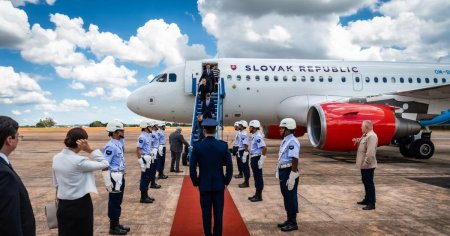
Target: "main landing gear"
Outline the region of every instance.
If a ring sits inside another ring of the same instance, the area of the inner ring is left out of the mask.
[[[431,158],[434,153],[435,147],[431,140],[431,131],[427,132],[423,131],[418,139],[417,137],[418,135],[414,136],[410,136],[406,138],[402,138],[397,140],[399,147],[400,153],[405,157],[414,157],[418,159],[427,159]]]

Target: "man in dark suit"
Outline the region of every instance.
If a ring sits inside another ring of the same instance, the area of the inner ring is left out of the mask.
[[[5,236],[13,236],[22,235],[26,236],[31,235],[36,235],[36,228],[34,215],[30,200],[26,189],[20,178],[11,166],[8,157],[16,147],[19,141],[18,129],[19,127],[17,122],[9,117],[5,116],[0,116],[0,200],[0,235]]]
[[[177,173],[182,172],[179,168],[179,164],[182,151],[183,151],[183,144],[188,147],[189,147],[189,143],[186,141],[181,133],[182,130],[181,127],[177,127],[175,131],[174,132],[170,134],[169,139],[171,155],[171,161],[170,172],[175,172]]]
[[[204,119],[213,118],[215,115],[215,107],[213,99],[212,101],[209,93],[207,94],[206,95],[206,99],[202,104],[202,111],[203,117]]]
[[[204,69],[200,78],[206,78],[206,86],[208,89],[208,91],[212,91],[214,90],[213,88],[215,83],[214,82],[214,76],[213,71],[210,67],[210,64],[206,64]]]
[[[226,142],[216,140],[214,136],[216,132],[217,121],[210,119],[205,119],[202,123],[206,137],[200,142],[194,144],[190,161],[190,176],[194,186],[198,187],[200,192],[200,203],[202,210],[203,228],[205,236],[213,235],[215,236],[222,235],[222,226],[224,203],[224,191],[226,186],[230,183],[232,176],[232,165],[231,156]],[[211,232],[211,222],[212,210],[214,213],[214,225],[213,232]],[[223,166],[226,165],[226,172],[224,175]],[[199,177],[197,174],[197,165],[199,168]]]

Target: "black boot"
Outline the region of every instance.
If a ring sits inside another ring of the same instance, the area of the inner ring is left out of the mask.
[[[258,202],[263,200],[262,198],[262,194],[260,193],[256,193],[254,197],[250,199],[248,199],[252,202]]]
[[[153,203],[153,200],[149,198],[148,193],[146,192],[141,192],[140,204],[141,203]]]
[[[249,186],[249,180],[248,179],[244,179],[246,180],[241,184],[238,185],[240,189],[241,188],[248,188]]]
[[[289,219],[288,219],[282,223],[278,223],[277,226],[278,228],[282,228],[286,226],[288,223],[289,225]]]
[[[161,188],[161,185],[158,184],[154,181],[153,181],[150,186],[150,188],[157,189]]]
[[[161,179],[167,179],[168,177],[166,174],[165,176],[163,172],[160,172],[158,178]]]
[[[242,173],[239,174],[234,176],[234,178],[243,178],[243,177]]]
[[[120,229],[119,222],[118,220],[110,220],[110,229],[109,234],[114,235],[126,235],[127,233],[127,231],[121,228]]]
[[[292,231],[294,230],[298,230],[298,226],[297,224],[296,217],[293,217],[289,219],[287,224],[285,226],[281,227],[281,231],[286,232]]]
[[[130,232],[130,227],[125,226],[120,224],[120,220],[118,224],[119,228],[122,228],[120,229],[125,230],[127,233]]]

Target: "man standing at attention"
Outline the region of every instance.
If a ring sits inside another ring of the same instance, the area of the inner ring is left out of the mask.
[[[217,236],[222,235],[222,226],[224,203],[224,191],[231,181],[233,168],[230,154],[227,143],[215,139],[217,121],[212,119],[205,119],[202,123],[206,137],[201,141],[193,145],[192,155],[190,161],[190,176],[194,186],[199,188],[200,194],[200,203],[202,211],[203,229],[206,236],[212,235]],[[214,212],[214,225],[213,232],[211,232],[211,222],[212,212]],[[223,173],[223,165],[226,165],[226,174]],[[197,165],[199,169],[199,175],[197,175]]]
[[[14,170],[8,158],[9,155],[14,151],[18,144],[19,140],[19,135],[18,130],[19,126],[17,122],[9,117],[5,116],[0,116],[0,199],[0,235],[5,236],[28,235],[36,235],[36,228],[34,215],[30,200],[26,189],[20,178]]]
[[[376,201],[375,186],[373,181],[374,175],[374,171],[377,166],[376,154],[376,150],[378,143],[378,139],[377,135],[373,132],[373,125],[371,121],[366,120],[362,122],[361,128],[363,135],[360,139],[357,151],[356,163],[356,167],[361,170],[362,180],[364,186],[365,192],[365,196],[363,200],[356,203],[362,205],[367,205],[361,209],[366,210],[374,210]]]

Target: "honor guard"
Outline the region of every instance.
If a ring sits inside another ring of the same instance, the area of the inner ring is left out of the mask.
[[[152,123],[152,129],[150,135],[150,150],[151,162],[150,169],[151,181],[150,188],[157,189],[161,188],[161,185],[157,184],[156,181],[156,174],[159,154],[158,153],[159,144],[158,125],[156,121]]]
[[[239,125],[240,121],[236,121],[234,124],[234,128],[236,132],[236,134],[234,140],[232,151],[232,153],[236,158],[237,165],[238,169],[238,174],[233,177],[235,178],[243,178],[242,163],[242,161],[238,154],[239,144],[239,137],[240,132],[239,129]]]
[[[298,211],[298,201],[297,190],[299,181],[298,162],[300,151],[300,144],[298,140],[294,135],[296,127],[296,123],[294,119],[290,118],[285,118],[280,123],[280,134],[283,140],[280,146],[276,176],[279,180],[281,192],[284,200],[284,206],[287,213],[287,220],[284,222],[277,225],[283,231],[289,231],[298,230],[296,218]]]
[[[262,169],[266,155],[267,150],[262,133],[260,131],[260,122],[257,120],[252,120],[249,124],[250,133],[252,134],[252,138],[250,152],[250,158],[251,166],[254,178],[256,191],[254,196],[248,198],[251,202],[255,202],[262,201],[262,193],[264,185],[263,178],[263,173]]]
[[[241,120],[239,124],[239,136],[238,155],[242,162],[242,169],[244,176],[244,182],[240,184],[239,185],[240,188],[245,188],[249,187],[250,169],[248,161],[249,161],[248,143],[249,145],[247,133],[245,130],[248,126],[248,124],[245,120]]]
[[[204,128],[206,137],[201,141],[194,144],[189,168],[190,170],[190,177],[194,186],[198,187],[200,194],[200,204],[202,212],[202,218],[204,235],[222,235],[224,202],[224,193],[226,186],[228,186],[232,178],[233,166],[230,153],[226,142],[217,140],[215,137],[217,121],[212,119],[205,119],[202,125]],[[213,217],[214,225],[212,228],[212,218]],[[224,165],[226,171],[224,174]]]
[[[158,161],[157,170],[159,174],[158,177],[160,179],[166,179],[169,177],[165,175],[164,176],[164,171],[166,152],[166,148],[165,143],[166,145],[165,132],[165,122],[160,122],[158,125],[159,128],[158,133],[159,142],[158,153],[159,154]]]
[[[108,170],[102,172],[106,187],[109,193],[108,210],[108,216],[110,219],[110,234],[119,235],[125,235],[131,229],[120,224],[121,206],[123,199],[125,184],[124,174],[125,172],[124,143],[124,127],[122,123],[116,120],[115,120],[108,123],[106,127],[110,141],[105,145],[103,153],[109,164]]]
[[[150,130],[152,125],[150,121],[146,120],[142,120],[140,124],[141,132],[140,136],[138,138],[136,152],[141,171],[140,188],[141,195],[140,202],[143,203],[153,203],[154,199],[148,195],[148,189],[150,182],[151,177],[150,174],[150,166],[151,162],[150,149]]]

